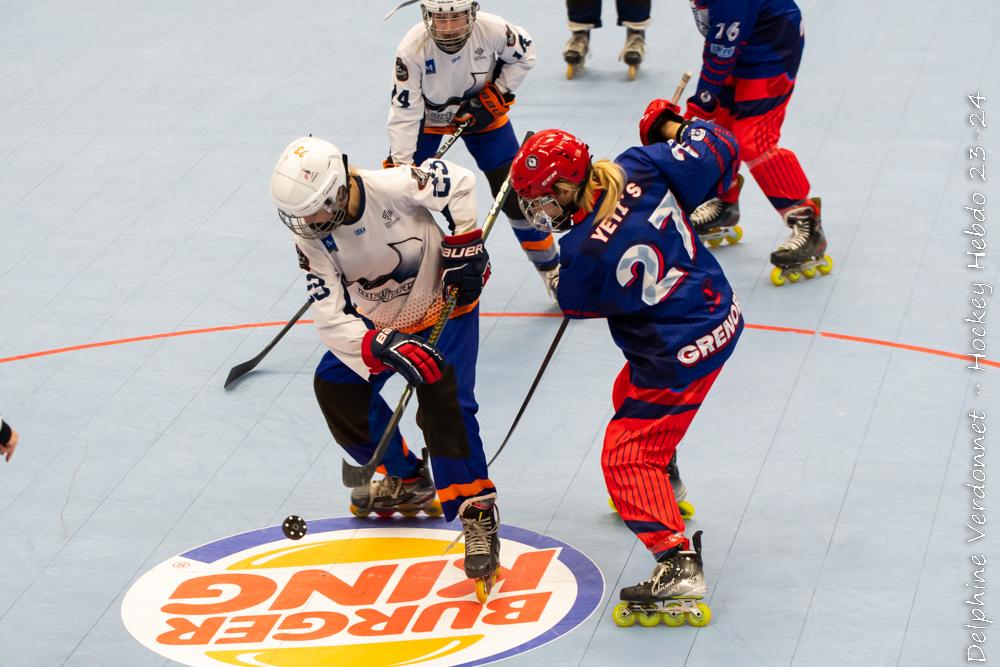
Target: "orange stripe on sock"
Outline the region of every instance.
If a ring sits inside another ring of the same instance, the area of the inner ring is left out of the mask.
[[[443,489],[438,489],[438,497],[441,502],[447,502],[455,499],[461,496],[472,497],[478,494],[485,489],[492,489],[495,487],[489,479],[481,479],[471,483],[463,484],[453,484]]]
[[[552,247],[554,243],[552,235],[550,234],[543,239],[538,241],[522,241],[521,244],[523,249],[531,251],[539,251],[546,250]]]

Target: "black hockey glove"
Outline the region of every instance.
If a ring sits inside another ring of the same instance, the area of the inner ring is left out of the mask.
[[[506,115],[509,109],[513,105],[515,97],[512,93],[502,93],[496,85],[491,82],[476,96],[463,101],[456,112],[453,121],[457,126],[468,122],[468,126],[478,131],[484,129],[496,120]]]
[[[441,354],[425,340],[417,336],[387,328],[379,330],[369,330],[363,338],[361,348],[363,360],[374,375],[390,369],[399,372],[409,385],[432,384],[440,380],[445,362]]]
[[[483,287],[489,279],[491,272],[490,260],[483,241],[481,228],[464,234],[445,237],[442,243],[443,292],[446,298],[451,288],[458,288],[457,307],[474,303],[480,296]]]

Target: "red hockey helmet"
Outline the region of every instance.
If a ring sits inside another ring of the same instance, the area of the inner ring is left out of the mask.
[[[564,231],[570,212],[563,209],[555,200],[555,184],[561,180],[576,185],[583,184],[590,169],[591,159],[588,146],[572,134],[558,129],[545,129],[526,140],[514,159],[510,171],[511,185],[521,200],[520,205],[530,223],[542,231]]]

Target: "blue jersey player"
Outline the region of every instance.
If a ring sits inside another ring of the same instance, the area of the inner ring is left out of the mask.
[[[631,625],[639,612],[653,622],[662,615],[668,624],[707,624],[710,611],[700,600],[706,593],[698,533],[689,542],[666,469],[678,444],[736,344],[744,325],[740,306],[718,262],[706,250],[691,227],[687,214],[729,187],[739,166],[737,142],[729,132],[707,121],[684,121],[677,106],[660,99],[651,104],[640,129],[644,145],[630,148],[613,160],[592,161],[587,145],[566,131],[544,130],[527,140],[513,161],[511,179],[528,221],[540,228],[566,234],[559,241],[561,263],[557,302],[570,318],[606,318],[613,339],[627,359],[614,384],[612,401],[616,412],[606,430],[601,464],[610,495],[622,518],[658,561],[651,579],[621,591],[622,602],[615,610],[616,623]]]

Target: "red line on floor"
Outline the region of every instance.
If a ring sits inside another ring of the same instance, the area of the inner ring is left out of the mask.
[[[277,321],[204,328],[163,333],[83,344],[52,349],[12,356],[0,359],[0,364],[65,353],[124,344],[200,334],[233,331],[237,330],[284,326],[286,321]],[[747,328],[764,331],[805,335],[816,335],[846,341],[880,346],[970,361],[968,355],[890,341],[815,330],[754,324],[746,324]],[[503,312],[482,312],[481,317],[509,318],[536,317],[561,318],[561,313]],[[981,359],[979,365],[1000,368],[1000,362]],[[298,324],[312,324],[313,320],[299,320]]]

